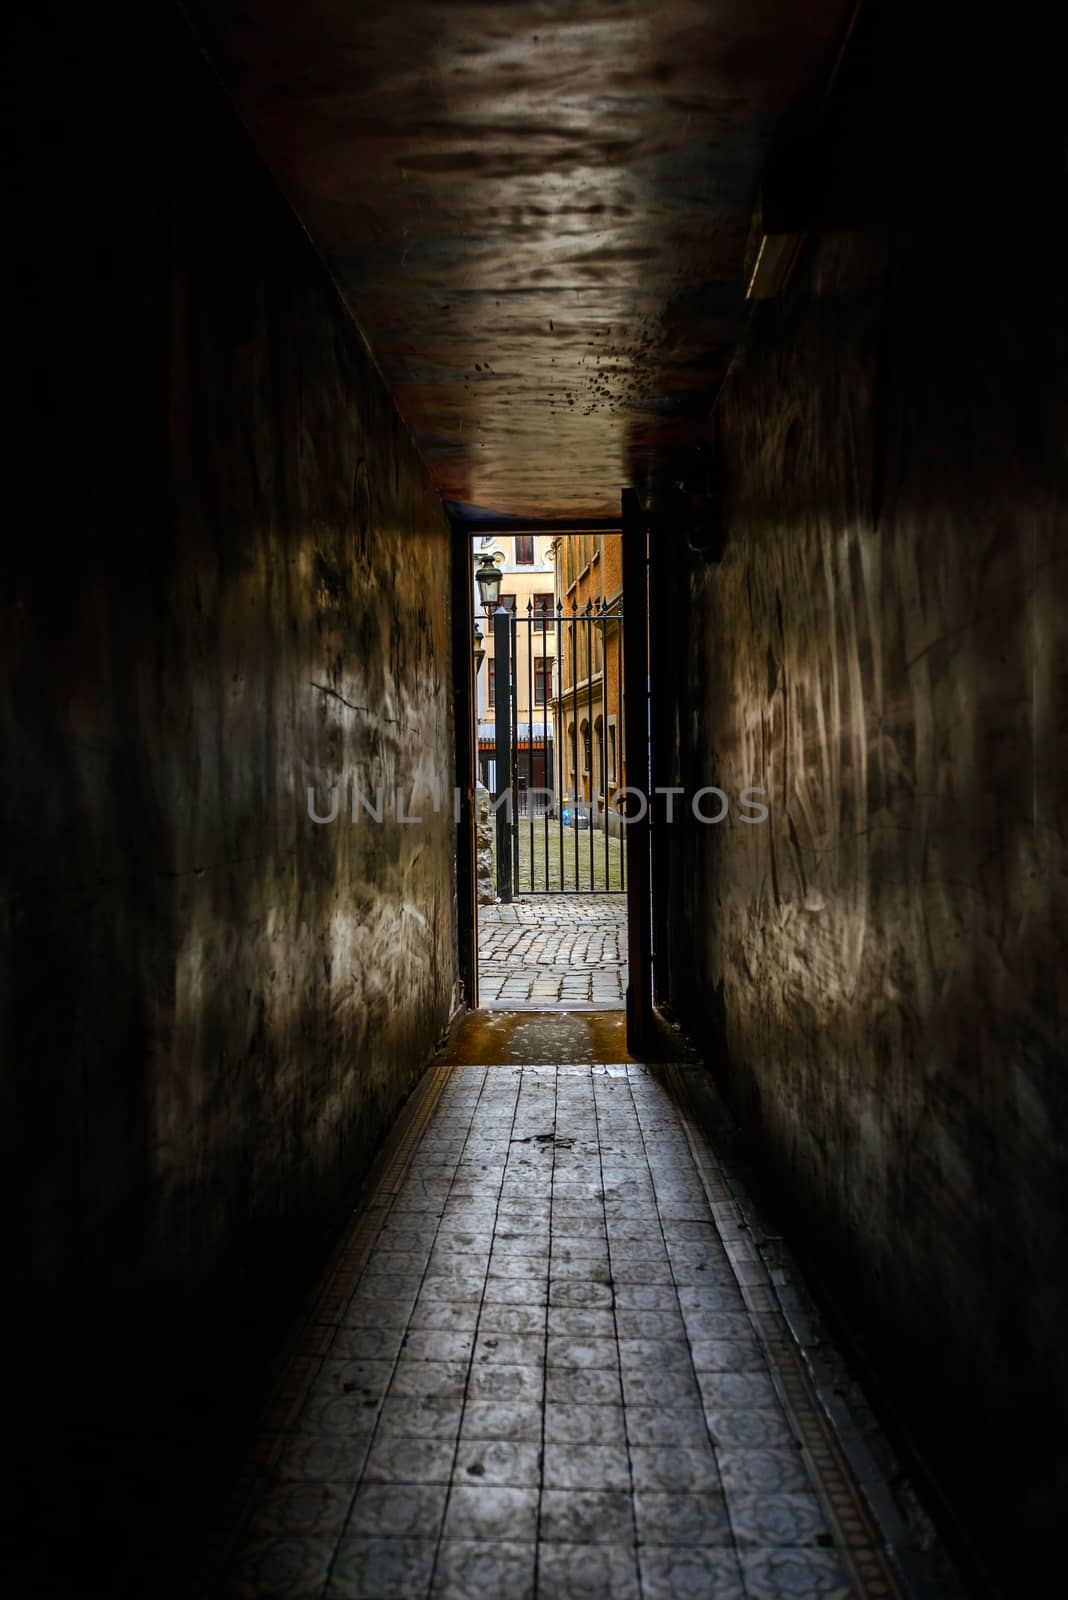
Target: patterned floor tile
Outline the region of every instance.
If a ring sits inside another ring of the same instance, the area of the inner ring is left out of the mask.
[[[709,1443],[702,1447],[638,1445],[632,1443],[630,1453],[631,1470],[635,1491],[696,1493],[719,1490],[720,1477],[714,1453]]]
[[[765,1546],[799,1547],[830,1543],[830,1535],[818,1499],[811,1493],[772,1494],[731,1492],[726,1498],[734,1537],[738,1543]]]
[[[724,1374],[739,1374],[762,1373],[766,1371],[766,1364],[761,1345],[754,1335],[744,1338],[729,1340],[694,1338],[691,1347],[693,1365],[699,1373],[705,1371]]]
[[[544,1280],[509,1277],[490,1277],[485,1284],[484,1304],[530,1306],[546,1304],[548,1297],[548,1284]]]
[[[615,1338],[615,1318],[611,1308],[569,1308],[549,1306],[547,1327],[549,1336],[580,1339]]]
[[[620,1600],[640,1600],[641,1594],[636,1556],[633,1545],[543,1543],[538,1546],[538,1600]]]
[[[546,1311],[542,1306],[484,1304],[481,1309],[478,1324],[479,1335],[536,1335],[543,1339],[546,1323]]]
[[[347,1519],[353,1498],[353,1482],[288,1482],[278,1484],[260,1498],[252,1515],[250,1529],[253,1536],[314,1536],[332,1539],[339,1537]]]
[[[511,1439],[468,1440],[461,1444],[456,1460],[456,1482],[527,1488],[538,1487],[541,1451],[537,1442]]]
[[[739,1558],[742,1570],[746,1600],[855,1600],[852,1586],[838,1556],[830,1551],[776,1549],[770,1550],[749,1550],[742,1548]]]
[[[440,1530],[448,1491],[445,1485],[365,1482],[356,1493],[347,1530],[353,1537],[425,1539],[436,1538]]]
[[[626,1410],[627,1435],[632,1446],[641,1445],[684,1446],[700,1449],[708,1446],[709,1436],[704,1418],[698,1406],[686,1406],[679,1408],[627,1405]]]
[[[627,1406],[678,1409],[700,1407],[700,1390],[691,1364],[680,1367],[647,1366],[639,1368],[624,1368],[622,1375],[624,1402]]]
[[[334,1540],[312,1537],[254,1537],[246,1540],[233,1567],[224,1580],[224,1594],[247,1600],[310,1600],[323,1594],[335,1549]]]
[[[627,1436],[622,1405],[592,1405],[550,1401],[545,1408],[544,1434],[546,1443],[585,1443],[591,1445],[625,1445]]]
[[[631,1486],[630,1467],[627,1451],[620,1442],[614,1445],[547,1442],[544,1451],[543,1481],[546,1489],[629,1490]]]
[[[549,1333],[546,1346],[546,1361],[550,1370],[561,1368],[566,1369],[588,1368],[613,1370],[617,1368],[619,1360],[619,1348],[615,1337],[583,1337]]]
[[[731,1549],[643,1546],[639,1553],[643,1600],[742,1600],[744,1593],[742,1575],[736,1555]]]
[[[585,1278],[575,1279],[556,1277],[550,1280],[548,1299],[549,1307],[587,1308],[612,1307],[614,1299],[612,1287],[607,1282],[593,1282]]]
[[[718,1546],[732,1544],[732,1536],[726,1505],[721,1494],[712,1490],[704,1493],[658,1492],[640,1490],[635,1493],[635,1509],[639,1543],[681,1546]]]
[[[357,1328],[343,1327],[338,1328],[331,1342],[328,1353],[332,1359],[349,1360],[382,1360],[392,1363],[399,1353],[404,1335],[403,1327],[385,1327],[379,1326]]]
[[[482,1401],[511,1402],[541,1402],[546,1375],[542,1366],[496,1363],[476,1364],[470,1370],[467,1383],[468,1403]]]
[[[773,1411],[779,1407],[779,1397],[768,1373],[714,1370],[702,1370],[699,1375],[700,1388],[707,1408],[733,1408]]]
[[[468,1368],[465,1361],[426,1361],[402,1357],[393,1371],[389,1387],[389,1400],[409,1399],[415,1402],[461,1400],[467,1384]]]
[[[345,1538],[340,1545],[326,1594],[327,1600],[424,1600],[428,1596],[437,1543],[432,1539],[380,1539],[356,1536]]]
[[[447,1484],[451,1481],[455,1450],[454,1439],[402,1438],[384,1436],[376,1440],[367,1458],[363,1477],[369,1482],[416,1484]]]
[[[784,1449],[751,1449],[734,1446],[717,1450],[718,1466],[725,1490],[740,1494],[756,1492],[765,1495],[804,1492],[811,1488],[811,1482],[800,1451],[795,1447]]]
[[[534,1543],[484,1541],[446,1538],[440,1544],[431,1592],[435,1600],[469,1600],[473,1597],[500,1597],[505,1600],[534,1600],[536,1556]]]
[[[634,1536],[634,1513],[630,1494],[622,1491],[582,1491],[545,1489],[542,1494],[539,1532],[542,1541],[555,1543],[600,1544],[624,1544],[632,1541]]]
[[[690,1348],[684,1337],[676,1338],[628,1338],[621,1334],[618,1341],[618,1355],[622,1371],[644,1372],[654,1368],[661,1371],[682,1372],[688,1377],[692,1376],[693,1366]]]
[[[412,1331],[433,1331],[473,1333],[479,1321],[479,1301],[475,1299],[469,1302],[457,1303],[429,1299],[425,1301],[420,1300],[413,1309],[409,1326]]]
[[[464,1409],[461,1427],[461,1441],[480,1439],[540,1441],[542,1434],[543,1411],[540,1403],[536,1401],[509,1402],[489,1401],[469,1401]]]
[[[680,1298],[672,1284],[653,1284],[623,1283],[616,1285],[615,1300],[616,1307],[628,1310],[640,1310],[653,1311],[670,1314],[679,1310]]]
[[[444,1526],[444,1539],[461,1540],[533,1542],[537,1535],[538,1519],[538,1487],[524,1488],[461,1484],[454,1486],[450,1492]]]
[[[704,1408],[710,1434],[717,1447],[740,1447],[748,1449],[788,1450],[797,1443],[794,1434],[782,1408],[757,1410],[743,1407],[734,1408],[729,1402]]]
[[[618,1370],[599,1368],[549,1368],[546,1373],[546,1402],[579,1405],[603,1404],[616,1405],[623,1400]]]
[[[403,1362],[414,1361],[466,1362],[470,1359],[475,1343],[475,1329],[471,1328],[463,1331],[432,1329],[410,1329],[406,1335],[398,1353]]]
[[[452,1398],[437,1398],[418,1400],[398,1395],[386,1399],[381,1410],[376,1437],[455,1438],[459,1429],[463,1401]]]
[[[316,1393],[309,1395],[300,1414],[299,1421],[300,1432],[305,1435],[319,1434],[355,1439],[363,1437],[369,1441],[375,1427],[380,1408],[375,1401],[355,1394]]]

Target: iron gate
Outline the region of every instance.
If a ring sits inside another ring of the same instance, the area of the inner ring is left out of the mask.
[[[528,600],[525,615],[511,613],[509,661],[493,661],[493,695],[478,737],[480,776],[510,818],[512,894],[626,892],[623,823],[615,801],[625,788],[623,645],[622,603],[589,602],[584,606],[545,603]],[[511,735],[507,774],[497,772],[495,720],[501,694],[507,695]]]

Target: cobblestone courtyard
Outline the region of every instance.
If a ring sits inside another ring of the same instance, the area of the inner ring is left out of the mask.
[[[512,903],[478,908],[479,1005],[511,1009],[616,1009],[624,1006],[627,977],[626,900],[620,893],[529,897]]]

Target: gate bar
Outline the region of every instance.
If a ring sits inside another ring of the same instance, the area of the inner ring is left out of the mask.
[[[520,876],[520,833],[521,823],[519,801],[519,736],[518,727],[519,675],[518,606],[510,612],[511,642],[509,690],[512,721],[512,766],[510,779],[512,795],[512,816],[510,830],[513,858],[512,886],[515,894],[521,893]]]

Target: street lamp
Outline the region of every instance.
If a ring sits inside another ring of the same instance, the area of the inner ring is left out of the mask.
[[[509,904],[512,899],[512,846],[513,820],[511,814],[512,766],[511,733],[511,646],[512,614],[499,603],[502,578],[499,562],[486,550],[474,575],[486,616],[492,623],[494,647],[494,740],[497,892],[500,903]],[[484,651],[481,645],[481,633],[477,630],[475,642],[476,663],[480,664]]]
[[[481,600],[487,617],[491,615],[498,603],[502,579],[500,568],[487,551],[481,558],[481,564],[475,574]]]
[[[481,667],[486,654],[484,646],[484,636],[477,620],[475,624],[474,643],[474,655],[476,676]]]

